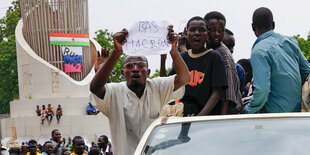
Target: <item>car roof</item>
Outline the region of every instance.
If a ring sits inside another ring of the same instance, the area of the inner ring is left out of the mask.
[[[140,154],[142,150],[146,144],[146,141],[149,139],[152,132],[156,127],[163,125],[171,124],[175,124],[191,122],[212,121],[233,120],[255,119],[259,119],[280,118],[299,118],[310,117],[310,112],[298,112],[294,113],[278,113],[258,114],[247,114],[227,115],[220,115],[204,116],[184,117],[174,117],[176,116],[168,117],[160,117],[153,121],[153,122],[147,129],[141,139],[136,149],[135,155],[136,154]]]
[[[298,112],[294,113],[278,113],[258,114],[246,114],[226,115],[218,115],[204,116],[184,117],[174,117],[176,116],[168,117],[161,117],[155,120],[152,124],[155,123],[156,125],[165,124],[184,123],[188,122],[205,121],[223,120],[242,119],[252,119],[271,118],[282,118],[301,117],[310,117],[310,112]]]

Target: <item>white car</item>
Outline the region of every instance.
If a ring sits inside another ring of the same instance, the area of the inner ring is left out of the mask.
[[[276,114],[253,114],[231,115],[212,116],[190,117],[161,117],[154,121],[148,128],[141,139],[134,154],[137,155],[195,155],[199,154],[218,155],[281,155],[310,155],[310,113],[278,113]]]

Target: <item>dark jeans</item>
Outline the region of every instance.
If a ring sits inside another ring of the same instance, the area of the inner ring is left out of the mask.
[[[51,114],[47,114],[46,117],[47,121],[50,122],[52,121],[53,115]],[[49,118],[50,116],[50,120]]]

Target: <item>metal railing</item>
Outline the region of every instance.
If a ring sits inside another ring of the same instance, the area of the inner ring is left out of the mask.
[[[21,11],[23,22],[23,34],[25,39],[30,46],[35,52],[35,53],[48,62],[63,71],[64,71],[64,62],[62,53],[60,45],[51,45],[50,42],[49,33],[64,33],[89,34],[88,21],[88,0],[21,0]],[[79,81],[83,80],[88,74],[92,68],[91,59],[90,47],[83,46],[83,55],[82,72],[78,73],[67,73],[72,79]]]

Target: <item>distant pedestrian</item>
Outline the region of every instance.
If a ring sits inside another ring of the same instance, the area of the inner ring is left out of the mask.
[[[109,141],[107,136],[105,135],[101,135],[98,139],[98,140],[97,144],[102,155],[110,155],[114,154],[112,152],[112,147],[110,142]]]
[[[101,154],[98,147],[91,147],[89,153],[88,151],[88,155],[104,155],[102,154]]]
[[[38,151],[37,142],[34,140],[30,140],[28,143],[28,148],[27,146],[28,150],[28,151],[26,155],[43,155],[39,152]]]
[[[45,105],[42,105],[41,114],[41,124],[44,124],[44,121],[46,117],[46,113],[47,115]]]
[[[36,111],[37,116],[41,116],[41,110],[38,104],[36,107],[37,108]]]
[[[56,111],[56,116],[57,122],[59,125],[59,121],[62,115],[62,111],[63,113],[61,105],[58,105],[58,107]]]
[[[61,155],[62,151],[61,153],[62,150],[65,146],[65,140],[66,139],[62,138],[60,131],[58,129],[54,129],[51,133],[51,142],[53,143],[54,151],[56,154],[57,155]]]
[[[46,141],[43,146],[43,149],[42,154],[45,155],[55,155],[53,148],[54,147],[52,142],[50,141]]]
[[[46,112],[47,113],[46,118],[49,124],[50,124],[54,115],[54,108],[50,105],[52,104],[48,104],[48,106]]]
[[[85,150],[85,144],[84,139],[80,136],[75,136],[72,141],[73,142],[73,146],[74,152],[69,155],[88,155],[84,152]]]

